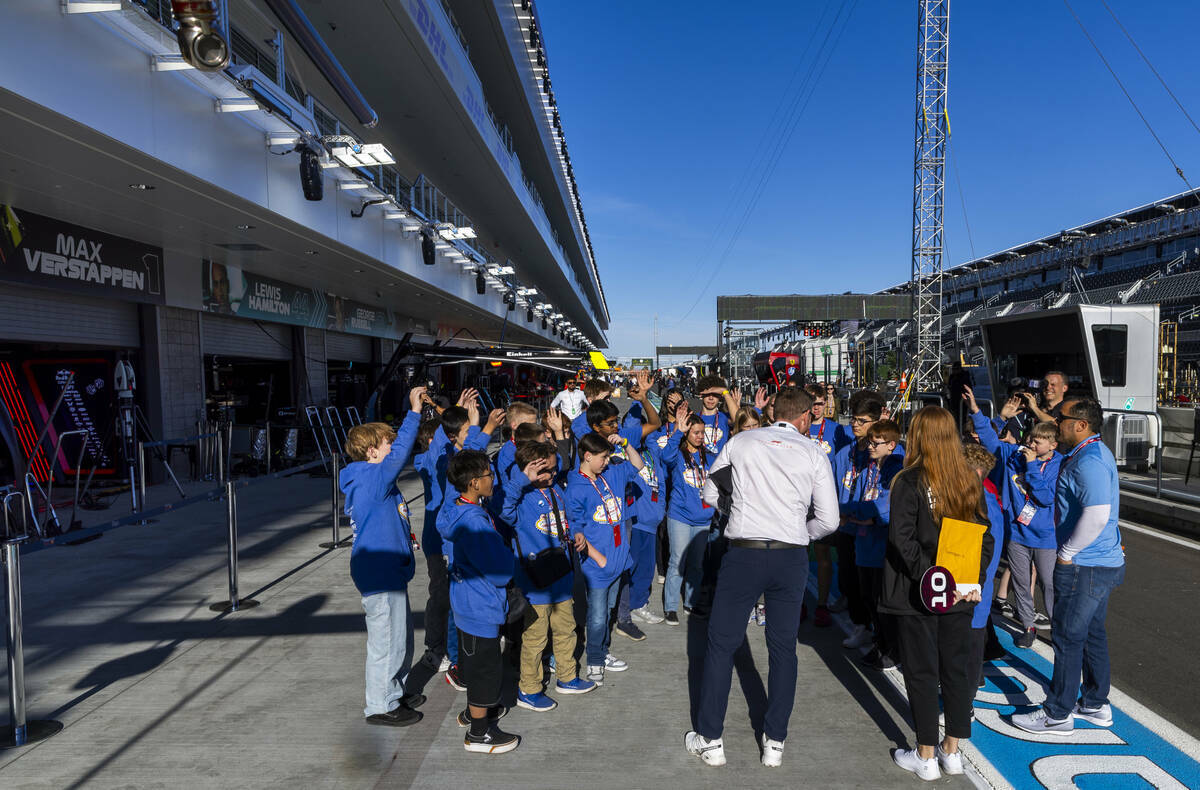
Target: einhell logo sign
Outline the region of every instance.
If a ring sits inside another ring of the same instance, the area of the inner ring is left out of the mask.
[[[162,249],[6,206],[0,204],[0,279],[50,288],[62,288],[81,293],[106,296],[132,301],[163,303]]]

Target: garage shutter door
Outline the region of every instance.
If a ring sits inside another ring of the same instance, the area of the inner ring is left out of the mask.
[[[0,286],[0,336],[3,340],[46,343],[63,343],[123,348],[141,347],[136,303],[96,299],[64,292],[24,288],[7,284]]]
[[[237,357],[279,360],[287,361],[292,359],[291,326],[245,320],[205,314],[202,321],[203,337],[203,353]]]
[[[330,331],[326,333],[325,344],[327,358],[333,360],[341,360],[366,363],[371,362],[371,338],[363,335],[356,335]]]

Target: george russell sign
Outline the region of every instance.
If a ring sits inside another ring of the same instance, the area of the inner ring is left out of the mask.
[[[0,204],[0,280],[130,301],[164,304],[162,249]]]

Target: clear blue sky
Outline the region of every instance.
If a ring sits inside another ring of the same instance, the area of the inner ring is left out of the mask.
[[[612,317],[609,356],[651,356],[653,317],[659,316],[659,343],[710,344],[715,340],[715,298],[718,294],[871,292],[908,279],[910,267],[917,0],[780,0],[757,3],[539,0],[551,73]],[[985,254],[1186,189],[1060,0],[1012,0],[1002,3],[951,0],[950,101],[952,160],[957,167],[976,254]],[[1191,182],[1200,188],[1200,136],[1174,104],[1098,0],[1070,1]],[[1200,88],[1193,61],[1200,5],[1180,0],[1107,0],[1191,116],[1200,124]],[[743,231],[706,293],[700,291],[726,248],[763,170],[747,173],[780,138],[778,123],[836,14],[847,20],[824,70]],[[947,267],[973,258],[953,170],[948,167],[946,202]],[[679,319],[701,297],[688,319]]]

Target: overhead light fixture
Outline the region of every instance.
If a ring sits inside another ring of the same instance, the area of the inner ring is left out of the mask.
[[[161,72],[194,69],[195,67],[188,62],[180,55],[152,55],[150,66],[151,70],[157,72]]]
[[[379,143],[361,144],[342,139],[338,139],[330,144],[329,150],[332,157],[343,166],[350,168],[383,166],[396,164],[394,158],[385,146]],[[324,139],[329,142],[328,138]]]
[[[372,185],[365,181],[339,181],[338,186],[339,190],[344,191],[362,190],[367,189]]]
[[[141,191],[150,191],[156,189],[155,186],[142,183],[132,183],[128,185],[130,189]]]
[[[219,113],[242,112],[255,111],[260,109],[258,104],[253,98],[223,98],[215,100],[216,110]]]
[[[535,287],[523,287],[518,290],[518,294],[522,296],[532,296],[537,295],[538,291]]]
[[[64,0],[62,7],[64,13],[69,14],[95,13],[102,12],[119,11],[123,8],[121,2],[112,2],[108,0]]]
[[[248,230],[256,228],[254,225],[246,224],[240,224],[235,227],[240,230]]]
[[[478,295],[482,295],[486,294],[487,286],[484,274],[482,270],[478,269],[477,268],[475,280],[476,291]]]
[[[389,220],[400,220],[408,217],[408,214],[402,210],[390,209],[384,210],[384,219]]]
[[[305,249],[304,254],[311,256],[315,256],[319,254],[320,253],[316,250],[306,250]]]

